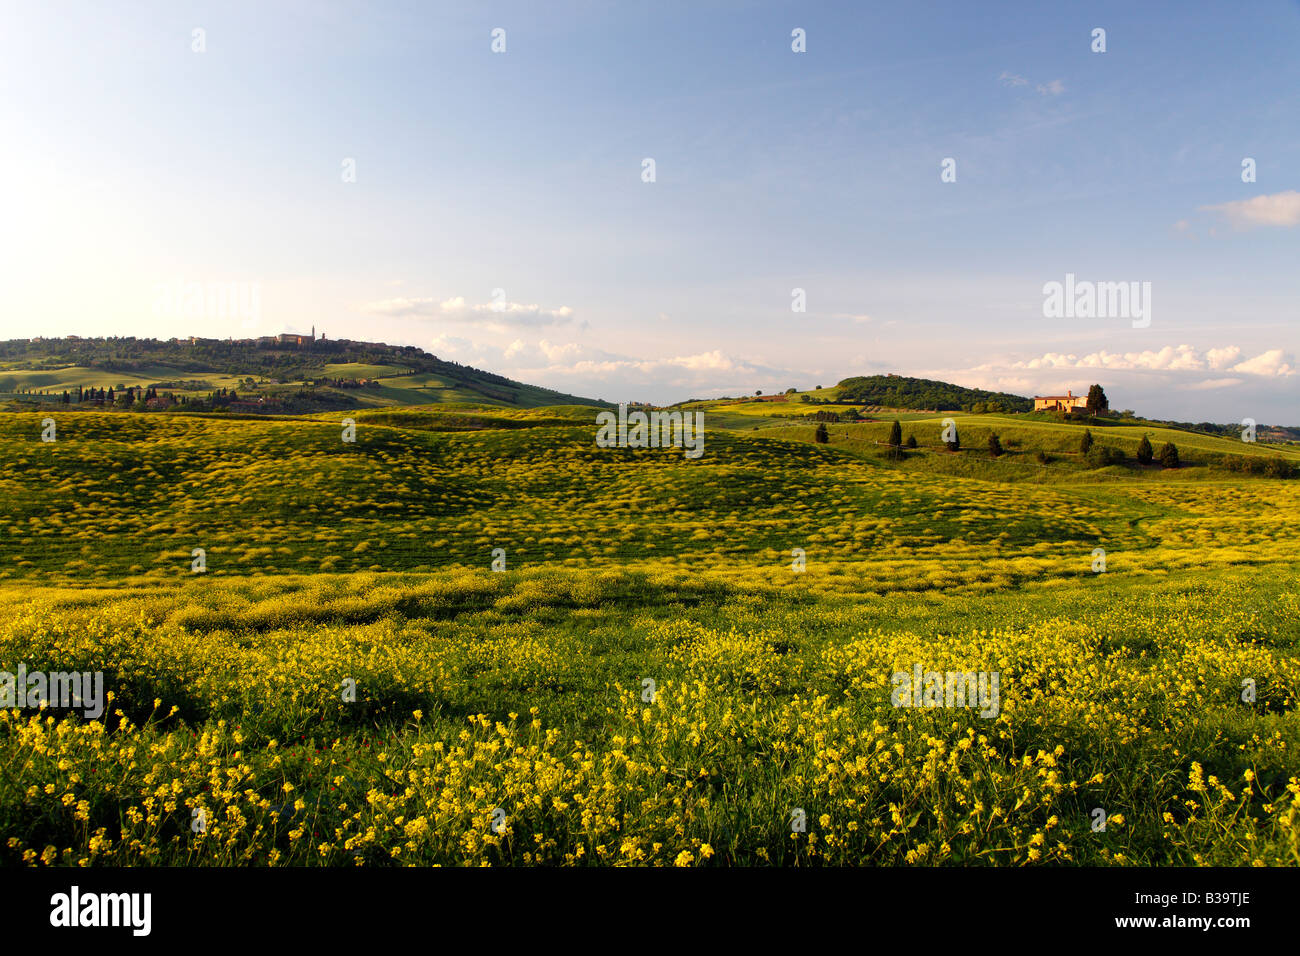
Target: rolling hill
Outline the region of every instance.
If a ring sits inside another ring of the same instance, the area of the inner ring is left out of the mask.
[[[1030,411],[1034,407],[1031,399],[1006,393],[967,388],[944,382],[896,375],[876,375],[863,377],[850,377],[839,382],[836,387],[836,400],[840,402],[912,409],[970,411],[977,403],[993,407],[989,410],[1016,412]]]
[[[940,415],[909,420],[919,446],[897,463],[877,444],[889,423],[828,423],[829,442],[815,444],[813,423],[706,411],[706,453],[596,446],[595,408],[445,402],[288,416],[28,410],[0,416],[0,670],[100,672],[114,699],[102,722],[78,713],[0,709],[0,828],[0,863],[328,865],[593,863],[746,865],[1296,863],[1300,738],[1296,723],[1300,482],[1232,474],[1208,462],[1177,469],[1090,468],[1070,455],[1082,428],[1017,416],[955,414],[964,450],[936,448]],[[898,707],[890,677],[916,668],[999,675],[998,709]],[[1191,462],[1241,444],[1175,431]],[[991,461],[979,442],[983,428],[1002,429],[1009,453]],[[1233,783],[1231,805],[1198,783],[1201,774]],[[771,424],[757,430],[716,427],[721,417]],[[807,832],[791,832],[791,807],[806,811]],[[1091,827],[1095,807],[1110,815],[1106,832]],[[1141,438],[1111,427],[1099,442]],[[497,836],[488,824],[500,810],[510,825]],[[205,835],[191,829],[196,810],[210,822]]]
[[[551,405],[605,406],[609,403],[526,384],[493,373],[441,359],[415,347],[342,340],[307,339],[296,336],[245,340],[108,338],[19,339],[0,342],[0,398],[33,400],[60,399],[64,390],[148,387],[201,402],[214,392],[233,389],[246,403],[238,410],[296,414],[327,409],[461,402],[520,407]]]
[[[423,570],[481,565],[497,545],[531,565],[573,566],[718,560],[776,562],[789,541],[815,542],[841,551],[840,558],[948,554],[951,541],[994,546],[1002,555],[1036,555],[1048,541],[1062,554],[1121,539],[1133,555],[1170,539],[1132,530],[1158,501],[1162,523],[1182,536],[1215,522],[1221,544],[1235,539],[1236,512],[1252,500],[1292,501],[1300,483],[1233,472],[1233,460],[1282,461],[1288,475],[1300,472],[1300,448],[1268,450],[1216,437],[1115,427],[1097,439],[1125,451],[1125,463],[1098,468],[1078,452],[1082,427],[996,416],[956,416],[964,449],[953,454],[942,445],[939,417],[908,421],[903,434],[919,439],[901,463],[885,459],[888,422],[831,424],[827,444],[813,443],[814,425],[781,423],[756,431],[707,427],[704,458],[691,463],[677,450],[602,449],[594,444],[596,410],[586,405],[527,409],[448,403],[323,413],[308,417],[56,413],[57,442],[41,442],[43,412],[23,412],[0,417],[0,437],[15,468],[0,484],[0,578],[46,573],[88,576],[182,574],[194,546],[209,550],[214,574],[281,573],[299,570]],[[1183,467],[1140,466],[1132,459],[1141,436],[1179,443]],[[994,460],[985,449],[989,432],[999,432],[1006,452]],[[1242,502],[1225,514],[1219,500],[1229,486]],[[356,442],[341,440],[344,417],[356,421]]]

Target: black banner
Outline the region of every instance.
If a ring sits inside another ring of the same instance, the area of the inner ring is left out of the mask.
[[[787,935],[807,941],[838,934],[848,925],[865,940],[928,938],[942,944],[993,938],[1031,940],[1034,934],[1067,932],[1072,940],[1139,938],[1186,941],[1192,934],[1228,946],[1262,931],[1272,936],[1292,926],[1300,874],[1291,869],[1006,869],[622,870],[615,874],[590,870],[393,869],[342,870],[100,869],[0,870],[0,887],[12,939],[76,937],[82,942],[112,939],[129,947],[192,942],[210,935],[237,932],[248,942],[337,943],[382,933],[510,932],[513,927],[559,939],[571,933],[617,939],[644,933],[660,941],[762,937],[766,943]]]

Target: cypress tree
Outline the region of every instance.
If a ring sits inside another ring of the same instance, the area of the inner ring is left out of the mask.
[[[896,419],[892,425],[889,433],[887,455],[892,460],[901,460],[904,458],[902,433],[900,422]]]
[[[1152,462],[1154,455],[1152,447],[1147,436],[1144,434],[1138,447],[1137,454],[1137,460],[1142,465],[1148,465]]]

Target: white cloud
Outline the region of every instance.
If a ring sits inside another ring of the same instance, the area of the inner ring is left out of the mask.
[[[1218,378],[1214,379],[1210,379],[1184,386],[1186,389],[1194,391],[1204,391],[1237,386],[1243,384],[1245,380],[1240,378]]]
[[[1211,348],[1206,353],[1206,360],[1210,368],[1217,370],[1229,367],[1241,353],[1241,349],[1235,345],[1223,348]]]
[[[358,309],[367,314],[386,317],[436,319],[497,327],[513,326],[520,327],[537,327],[566,324],[572,321],[574,313],[568,305],[548,310],[536,304],[508,302],[472,304],[460,296],[441,301],[431,298],[416,298],[396,297],[362,304]]]
[[[558,362],[568,358],[572,358],[581,355],[585,347],[577,343],[554,344],[544,339],[539,341],[538,348],[550,362]]]
[[[1048,82],[1035,84],[1035,89],[1040,95],[1049,96],[1059,95],[1066,90],[1062,80],[1055,79]],[[1003,85],[1009,87],[1022,87],[1030,85],[1030,80],[1023,76],[1007,71],[1003,71],[998,78]]]
[[[1231,371],[1254,375],[1271,376],[1288,376],[1296,373],[1288,355],[1280,349],[1274,349],[1265,352],[1255,357],[1232,366]]]
[[[1289,227],[1300,225],[1300,192],[1293,190],[1214,205],[1199,207],[1205,211],[1218,212],[1238,229],[1247,229],[1259,226],[1272,226]]]
[[[454,354],[471,350],[477,350],[476,346],[468,339],[443,335],[437,335],[430,343],[429,348],[435,354]]]
[[[1111,370],[1163,371],[1185,371],[1224,370],[1258,376],[1277,377],[1295,374],[1291,357],[1279,349],[1270,350],[1250,359],[1233,364],[1241,353],[1240,346],[1231,346],[1210,349],[1203,353],[1188,344],[1158,349],[1120,353],[1101,350],[1080,356],[1073,353],[1050,352],[1032,359],[1013,363],[1010,368],[1029,370],[1093,368]]]
[[[530,343],[519,337],[499,346],[443,335],[435,338],[430,350],[441,357],[486,368],[515,379],[588,396],[635,398],[655,394],[661,397],[696,395],[746,394],[756,388],[768,390],[805,384],[808,374],[794,369],[772,368],[718,349],[642,358],[608,352],[578,341],[558,342],[542,339]]]
[[[679,366],[683,368],[694,370],[732,370],[739,366],[729,357],[722,354],[719,349],[693,355],[676,357],[666,360],[666,364]]]

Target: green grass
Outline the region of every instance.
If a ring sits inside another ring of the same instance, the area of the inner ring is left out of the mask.
[[[1008,560],[1051,552],[1063,561],[1113,542],[1141,564],[1178,562],[1211,526],[1223,560],[1243,558],[1247,548],[1265,559],[1295,544],[1296,532],[1286,523],[1235,525],[1233,514],[1256,503],[1288,514],[1300,493],[1300,482],[1236,478],[1208,465],[1169,470],[1090,469],[1068,452],[1075,433],[1061,427],[1001,428],[1006,446],[1025,436],[1026,444],[993,462],[980,447],[979,424],[960,422],[967,453],[925,448],[898,465],[882,457],[887,424],[832,425],[830,445],[812,445],[812,425],[773,427],[754,432],[707,430],[705,456],[692,463],[677,450],[600,449],[594,445],[594,410],[577,406],[521,410],[456,403],[332,413],[307,420],[80,412],[57,415],[59,441],[42,443],[40,412],[0,416],[0,435],[15,467],[0,483],[0,579],[48,573],[108,580],[120,575],[185,575],[193,548],[205,548],[214,575],[379,569],[410,570],[485,566],[497,546],[528,566],[742,561],[770,570],[792,546],[823,550],[840,561],[884,560],[862,585],[888,587],[898,571],[887,560],[930,556],[975,567],[989,547]],[[1164,509],[1159,539],[1146,534],[1152,502]],[[341,441],[344,417],[358,422],[356,443]],[[1040,467],[1029,449],[1047,445],[1053,464]]]
[[[786,590],[697,571],[485,571],[446,575],[285,576],[225,581],[141,582],[104,589],[0,591],[11,609],[0,626],[0,664],[23,660],[32,669],[104,669],[116,694],[109,736],[70,716],[60,730],[6,711],[0,714],[0,824],[10,836],[0,860],[84,863],[255,864],[703,863],[720,864],[1300,863],[1287,782],[1296,780],[1300,727],[1294,719],[1300,616],[1293,563],[1278,563],[1268,573],[1183,571],[1155,581],[1105,575],[1068,585],[1049,579],[980,596],[936,587],[885,596],[837,595],[814,586]],[[917,663],[931,669],[983,669],[1000,673],[999,713],[900,709],[891,703],[891,676]],[[1197,778],[1225,781],[1233,799],[1197,789]],[[807,832],[791,833],[792,807],[805,812]],[[494,835],[490,820],[502,807],[511,829]],[[196,808],[211,822],[201,836],[189,827]],[[1246,677],[1259,692],[1248,706],[1238,698]],[[1104,834],[1091,829],[1095,807],[1109,818]],[[355,701],[339,692],[355,680]]]
[[[914,470],[1002,479],[1057,480],[1064,469],[1091,473],[1082,460],[1080,444],[1086,425],[1025,420],[1018,416],[945,413],[910,417],[884,416],[877,422],[827,424],[831,446],[863,458],[882,457],[894,417],[902,423],[904,440],[915,436],[919,449],[908,453]],[[1229,474],[1218,464],[1223,456],[1274,457],[1300,463],[1300,446],[1250,443],[1169,428],[1129,426],[1101,426],[1090,429],[1096,442],[1121,448],[1128,456],[1130,468],[1103,469],[1107,477],[1157,476],[1166,480],[1211,474],[1223,478]],[[1165,441],[1175,444],[1186,468],[1177,473],[1165,473],[1156,465],[1137,469],[1135,459],[1139,443],[1145,434],[1157,452]],[[764,431],[764,437],[811,442],[817,425],[800,423]],[[963,450],[958,456],[948,455],[942,440],[945,419],[953,419]],[[990,434],[997,434],[1007,454],[996,462],[988,460],[987,447]],[[1046,467],[1036,459],[1040,451],[1053,458]]]
[[[1300,730],[1294,707],[1300,684],[1300,481],[1235,476],[1196,457],[1275,451],[1177,432],[1187,469],[1091,469],[1071,455],[1082,428],[1009,416],[928,416],[903,426],[935,446],[942,417],[956,417],[966,453],[925,447],[898,464],[882,455],[889,422],[829,425],[830,444],[813,443],[813,425],[707,410],[705,454],[597,447],[592,406],[513,407],[454,400],[278,418],[56,411],[57,442],[41,442],[43,412],[0,415],[0,607],[0,669],[102,670],[116,698],[105,723],[0,709],[0,862],[73,864],[874,864],[1299,864]],[[1000,714],[894,707],[890,678],[913,667],[1000,673]],[[1141,428],[1094,429],[1098,441],[1137,444]],[[992,462],[982,445],[994,428],[1010,453]],[[211,822],[201,837],[189,827],[196,808]],[[1109,816],[1105,834],[1090,827],[1095,807]],[[206,571],[192,572],[193,549],[206,551]],[[489,823],[499,807],[510,824],[497,834]],[[343,442],[343,419],[356,422],[356,442]],[[791,835],[793,808],[809,826]],[[499,548],[506,571],[489,570]]]
[[[387,364],[381,365],[358,363],[329,363],[323,366],[323,372],[327,377],[345,379],[377,379],[401,375],[411,370],[403,366]]]
[[[448,376],[442,376],[432,373],[417,373],[413,374],[381,378],[381,383],[390,387],[417,389],[442,389],[454,387],[454,382]]]
[[[184,381],[200,379],[211,384],[213,388],[237,386],[242,380],[241,376],[205,371],[198,372],[154,364],[134,371],[122,371],[72,366],[59,369],[43,370],[17,369],[0,371],[0,393],[12,393],[19,389],[30,389],[60,392],[81,387],[113,388],[146,385],[169,381]]]

